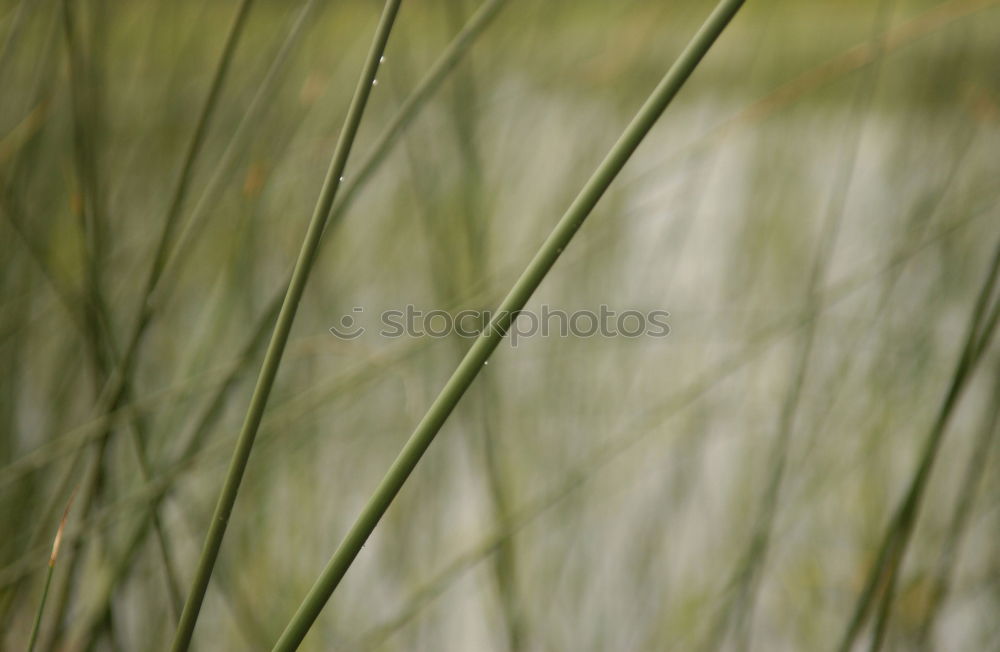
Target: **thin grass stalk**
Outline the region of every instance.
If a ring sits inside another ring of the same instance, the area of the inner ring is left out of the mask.
[[[788,460],[790,442],[794,432],[801,395],[809,373],[817,326],[816,321],[810,320],[803,331],[795,364],[778,419],[776,440],[770,455],[772,471],[760,502],[758,517],[742,559],[732,577],[733,593],[727,602],[719,624],[712,628],[712,637],[707,649],[715,649],[728,633],[736,635],[736,649],[749,649],[751,645],[753,611],[771,543],[773,528]],[[818,290],[826,275],[835,250],[853,177],[865,121],[877,83],[883,47],[882,37],[891,14],[892,0],[881,0],[876,10],[870,40],[873,63],[857,86],[848,120],[849,133],[844,140],[844,148],[834,176],[832,191],[827,204],[818,244],[805,288],[804,313],[814,313]]]
[[[15,10],[9,27],[4,37],[3,43],[0,47],[0,79],[2,79],[3,71],[15,44],[24,26],[24,22],[28,13],[28,9],[34,6],[36,2],[32,0],[20,0]]]
[[[41,516],[47,520],[49,516],[57,513],[59,503],[69,489],[69,484],[72,479],[79,459],[74,459],[70,464],[70,472],[63,475],[61,480],[51,498],[43,509]],[[2,603],[0,603],[0,620],[6,620],[11,605],[17,592],[17,583],[25,579],[29,573],[36,568],[31,567],[14,576],[10,581],[0,584],[5,588],[9,588]],[[43,531],[42,527],[38,526],[28,539],[29,556],[40,538],[39,531]]]
[[[86,124],[89,117],[93,123],[99,113],[99,101],[95,94],[99,84],[89,77],[95,64],[87,62],[79,48],[76,23],[68,1],[63,1],[63,18],[71,72],[70,77],[73,99],[75,158],[82,183],[80,202],[86,240],[85,255],[87,263],[86,286],[79,308],[86,350],[90,353],[96,384],[102,385],[108,381],[112,368],[119,363],[111,322],[100,279],[104,217],[98,194],[97,155],[92,133],[96,130],[93,124]],[[172,564],[167,537],[158,517],[154,515],[154,526],[168,591],[175,618],[179,616],[180,604],[178,584]],[[131,435],[143,479],[149,481],[151,473],[143,452],[144,427],[135,411],[129,411]],[[102,465],[109,437],[103,436],[95,450],[96,470],[85,490],[84,510],[89,511],[93,496],[102,486]],[[131,400],[129,383],[125,382],[122,387],[122,398]],[[73,577],[77,558],[75,553],[71,558],[69,576]],[[91,38],[100,40],[100,33]],[[60,608],[66,603],[60,599]],[[82,78],[88,74],[86,83]]]
[[[909,540],[919,515],[919,495],[913,502],[913,507],[907,510],[907,517],[902,526],[889,561],[888,580],[881,596],[874,634],[869,648],[870,652],[880,652],[886,639],[902,565]],[[988,348],[1000,318],[1000,298],[996,298],[989,314],[983,319],[977,333],[973,333],[974,342],[969,359],[969,377],[973,373],[975,365],[983,356]],[[929,465],[921,487],[925,487],[929,479],[931,469]],[[936,458],[936,449],[930,459],[930,466]],[[1000,259],[1000,242],[996,250]],[[995,274],[994,281],[998,278]]]
[[[902,523],[890,556],[887,573],[888,577],[881,595],[874,633],[869,648],[870,652],[877,652],[882,649],[886,639],[902,565],[909,540],[915,527],[919,512],[919,496],[907,511],[906,519]],[[989,313],[982,321],[978,331],[973,333],[974,342],[969,359],[969,365],[973,368],[988,347],[1000,317],[1000,298],[998,298]],[[929,479],[932,464],[937,455],[935,450],[921,486],[925,487]],[[1000,258],[1000,243],[998,243],[998,258]],[[967,375],[971,375],[974,369],[970,369]]]
[[[594,469],[604,465],[648,435],[648,429],[656,420],[668,417],[675,409],[679,409],[715,384],[710,380],[717,375],[719,380],[740,368],[741,360],[735,357],[732,362],[717,369],[713,373],[705,374],[703,383],[694,383],[690,389],[679,393],[676,400],[670,400],[664,408],[660,408],[648,418],[644,418],[624,430],[622,436],[612,438],[614,442],[622,443],[620,449],[609,450],[604,458],[597,454],[592,457],[594,463],[581,465],[581,473],[592,477]],[[908,242],[895,253],[888,264],[878,270],[873,277],[872,271],[862,271],[836,284],[822,293],[826,299],[821,303],[827,306],[846,298],[869,281],[886,273],[890,273],[932,244],[939,242],[944,238],[957,232],[959,226],[970,224],[970,217],[963,222],[949,225],[938,230],[924,241],[917,244]],[[763,347],[771,338],[789,333],[800,326],[786,320],[781,320],[773,326],[762,330],[759,336],[750,338],[756,343]],[[126,498],[115,508],[115,512],[151,499],[147,496],[139,495]],[[103,517],[98,521],[88,524],[82,529],[67,535],[66,539],[74,539],[80,536],[80,532],[103,526],[107,519]],[[530,509],[526,508],[515,511],[518,521]],[[749,348],[743,361],[748,361],[755,355]],[[169,484],[158,480],[154,492]],[[628,432],[640,432],[637,436],[628,436]],[[589,468],[591,473],[583,473],[583,469]],[[370,640],[366,634],[361,640]],[[430,583],[436,583],[440,576]],[[420,607],[415,606],[414,614]],[[761,348],[756,351],[761,352],[766,349]],[[143,494],[150,494],[144,490]]]
[[[85,56],[82,45],[83,37],[70,1],[62,0],[61,13],[68,63],[72,120],[73,158],[79,186],[75,195],[78,199],[76,210],[81,221],[82,247],[85,266],[83,288],[80,301],[85,349],[89,356],[89,368],[93,386],[98,389],[105,381],[112,347],[101,337],[109,325],[104,319],[108,311],[103,302],[100,275],[102,264],[105,221],[99,196],[98,163],[95,140],[98,111],[96,94],[99,86],[94,77],[93,51]],[[91,471],[84,484],[82,511],[85,518],[104,486],[103,463],[108,439],[103,437],[94,448],[90,457]],[[55,626],[49,648],[57,645],[61,632],[59,625],[68,606],[83,542],[77,541],[71,547],[66,581],[57,593],[54,609]],[[91,42],[99,40],[95,35],[91,35]]]
[[[54,539],[49,559],[46,576],[40,601],[35,617],[27,648],[28,652],[32,652],[37,642],[44,610],[48,596],[54,570],[57,561],[66,523],[75,494],[70,497],[66,506]]]
[[[208,128],[213,117],[238,44],[243,33],[247,16],[253,0],[241,0],[229,31],[207,95],[186,152],[181,168],[159,236],[153,258],[140,299],[139,306],[123,361],[125,371],[132,362],[139,341],[152,316],[152,308],[149,301],[159,283],[174,240],[174,236],[196,162],[206,139]]]
[[[107,365],[107,354],[102,342],[100,272],[104,237],[103,212],[99,196],[98,166],[94,133],[97,129],[96,89],[91,78],[93,67],[82,52],[76,18],[69,0],[62,0],[63,26],[68,63],[72,121],[73,159],[79,186],[75,196],[78,200],[76,208],[80,218],[85,266],[82,308],[85,337],[91,349],[92,361],[91,365],[95,384],[100,384],[99,369]]]
[[[98,626],[102,617],[110,607],[114,588],[123,580],[133,564],[150,529],[155,526],[154,518],[171,492],[172,484],[167,482],[159,484],[137,525],[128,536],[122,553],[112,566],[112,570],[93,592],[97,595],[94,601],[98,608],[84,616],[78,639],[93,641],[99,632]],[[235,386],[238,378],[254,358],[254,353],[264,342],[268,331],[262,328],[249,339],[237,363],[233,365],[216,393],[200,412],[189,435],[183,437],[184,444],[182,452],[178,459],[178,465],[193,459],[211,428],[221,415],[226,398]],[[276,317],[276,313],[270,313],[271,320]]]
[[[194,165],[205,139],[208,126],[212,118],[238,42],[242,33],[248,11],[253,0],[242,0],[228,35],[207,96],[199,115],[195,130],[189,143],[183,164],[157,244],[152,263],[143,288],[137,313],[124,351],[114,371],[105,383],[98,401],[98,414],[107,413],[117,409],[128,392],[131,373],[135,362],[139,342],[153,315],[149,301],[158,284],[169,251],[180,210],[187,192],[187,188]],[[111,435],[109,430],[102,438]]]
[[[880,609],[880,628],[884,628],[889,616],[895,579],[901,564],[918,515],[922,497],[952,414],[993,332],[1000,309],[1000,299],[990,313],[989,305],[1000,274],[1000,243],[998,241],[989,271],[982,285],[972,312],[965,342],[947,391],[925,442],[918,466],[913,475],[903,499],[891,518],[881,542],[878,554],[838,647],[839,652],[849,652],[869,617],[873,605],[881,593],[883,597]],[[873,642],[881,641],[877,631]]]
[[[992,214],[995,206],[989,204],[973,214],[935,230],[923,240],[900,247],[887,262],[874,269],[858,271],[839,281],[823,292],[826,302],[839,302],[874,280],[894,271],[934,245],[957,234],[963,229]],[[103,527],[117,519],[124,510],[148,504],[166,487],[171,486],[181,474],[207,463],[207,458],[221,450],[222,442],[216,442],[211,448],[192,452],[191,456],[185,456],[145,486],[126,495],[85,524],[84,529]],[[367,379],[380,369],[388,368],[420,350],[422,344],[414,343],[399,346],[399,350],[357,370],[359,374],[337,379],[322,391],[309,390],[283,403],[281,409],[290,413],[289,421],[322,405],[326,405],[331,398],[339,395],[342,390],[356,388],[361,379]],[[0,589],[24,578],[27,574],[43,567],[48,553],[46,548],[32,548],[24,556],[0,569]],[[781,321],[760,332],[762,339],[769,333],[776,334],[783,328],[791,328],[791,322]],[[478,305],[481,301],[478,294],[466,302],[455,306],[448,312],[455,312],[471,305]],[[72,541],[81,537],[82,533],[79,529],[66,534],[66,541]],[[580,248],[568,253],[569,259],[579,258]],[[280,430],[289,424],[283,422],[274,426]],[[65,495],[66,491],[59,491],[58,495]],[[270,433],[262,433],[263,438]]]
[[[482,166],[476,144],[476,113],[477,87],[473,76],[467,67],[456,73],[454,89],[450,99],[455,141],[460,153],[462,174],[460,182],[463,220],[459,220],[458,247],[446,259],[464,258],[469,274],[459,273],[455,282],[450,284],[459,286],[448,298],[454,304],[461,296],[470,294],[469,281],[473,286],[484,281],[489,268],[489,245],[486,230],[476,217],[484,213]],[[513,482],[498,450],[495,407],[499,397],[498,386],[489,375],[481,378],[476,396],[479,427],[482,434],[482,463],[486,478],[486,486],[497,528],[501,530],[510,519],[513,500],[511,489]],[[495,588],[506,633],[508,651],[518,652],[524,648],[527,635],[525,618],[519,603],[517,577],[519,562],[514,540],[509,537],[500,542],[492,569]],[[447,4],[450,19],[457,22],[462,4],[461,0],[453,0]],[[443,270],[444,279],[448,278],[448,270]]]
[[[245,419],[206,539],[191,588],[172,647],[175,652],[189,648],[192,635],[241,482],[300,300],[313,265],[330,212],[381,61],[402,0],[387,0],[377,27],[373,41],[355,91],[297,261],[273,332]]]
[[[494,21],[502,8],[508,4],[509,0],[486,0],[455,36],[425,75],[401,105],[393,117],[376,138],[367,154],[343,181],[327,223],[327,228],[332,228],[341,222],[350,206],[409,126],[476,41]],[[188,225],[182,230],[174,256],[168,262],[168,267],[172,269],[188,243],[197,231],[204,202],[200,200]],[[279,310],[285,294],[279,289],[270,300],[266,312]]]
[[[870,652],[877,652],[882,649],[887,636],[900,575],[907,548],[919,515],[921,494],[929,481],[931,471],[944,433],[943,428],[941,434],[933,450],[929,444],[926,449],[928,455],[922,459],[918,474],[926,468],[922,478],[919,491],[909,493],[904,516],[900,521],[899,529],[894,535],[896,539],[892,544],[885,575],[884,588],[879,599],[878,615],[875,621],[875,629],[869,648]],[[973,343],[967,359],[969,367],[965,377],[971,376],[977,363],[982,357],[989,345],[1000,318],[1000,298],[998,298],[989,312],[981,321],[979,327],[973,329],[972,336]],[[1000,242],[997,246],[997,256],[1000,260]],[[994,286],[999,276],[994,273]],[[929,460],[925,467],[924,460]],[[910,496],[917,496],[910,501]]]
[[[1000,400],[995,400],[988,408],[982,429],[973,447],[965,466],[960,489],[956,498],[952,517],[946,530],[947,537],[941,551],[935,572],[928,605],[920,626],[915,647],[921,650],[930,650],[936,623],[950,590],[952,579],[976,500],[989,458],[989,452],[994,442],[1000,434]],[[1000,367],[994,375],[993,397],[1000,396]]]
[[[293,21],[288,34],[279,48],[240,121],[229,140],[214,170],[176,238],[176,243],[164,264],[163,275],[170,275],[188,250],[197,227],[225,179],[225,173],[233,167],[238,155],[252,136],[251,128],[266,105],[268,100],[272,98],[281,73],[302,37],[318,5],[320,0],[306,0]]]
[[[715,126],[705,135],[678,151],[669,155],[666,160],[657,161],[631,179],[630,183],[640,182],[652,173],[661,174],[665,164],[679,162],[684,154],[717,146],[738,130],[761,123],[813,93],[875,62],[877,58],[870,37],[866,40],[781,84],[773,90]],[[938,33],[953,23],[998,5],[1000,0],[950,0],[934,6],[879,36],[881,58],[931,35]]]
[[[429,198],[442,191],[435,185],[435,178],[419,160],[414,146],[406,146],[407,158],[417,189],[420,216],[431,248],[438,247],[442,255],[432,257],[430,273],[443,305],[461,305],[461,298],[473,295],[475,287],[486,285],[489,262],[487,236],[478,217],[484,214],[481,164],[475,142],[475,120],[476,90],[474,82],[467,70],[456,71],[455,85],[449,100],[455,144],[460,153],[462,174],[458,182],[460,201],[459,219],[441,219],[455,212],[437,205]],[[510,518],[512,498],[496,442],[495,417],[491,410],[498,397],[495,385],[487,374],[480,379],[472,397],[465,399],[473,402],[477,416],[469,426],[481,433],[481,454],[473,456],[473,463],[482,465],[496,529],[501,529]],[[525,637],[525,619],[519,607],[516,586],[518,562],[513,538],[506,538],[501,543],[492,566],[493,582],[507,639],[506,649],[515,652],[523,648]],[[461,0],[454,0],[447,5],[450,20],[458,20]],[[460,359],[465,349],[460,338],[451,338]],[[477,310],[488,306],[474,304]]]
[[[27,648],[28,652],[32,652],[35,648],[37,641],[44,609],[48,596],[55,565],[54,559],[52,559],[48,566],[39,605],[35,617]]]
[[[157,537],[157,547],[160,554],[165,576],[170,601],[170,605],[174,612],[174,618],[179,617],[181,602],[177,585],[177,574],[172,564],[168,540],[158,515],[154,511],[151,515],[151,522]],[[124,411],[128,413],[131,438],[134,448],[143,482],[148,482],[152,480],[152,474],[147,460],[142,449],[145,428],[134,409],[130,407]],[[98,354],[93,350],[96,345],[85,337],[85,348],[90,351],[93,358]],[[80,319],[81,310],[74,310],[72,314]],[[99,371],[103,374],[107,374],[107,367],[102,365]],[[130,401],[128,405],[131,406],[131,396],[126,393],[124,397]],[[57,491],[55,495],[56,499],[63,492]],[[109,343],[109,350],[113,351],[113,343]],[[106,338],[110,339],[110,333],[105,333]],[[112,362],[117,362],[112,354]],[[49,276],[49,280],[54,282],[53,278]],[[72,477],[72,472],[67,477]]]
[[[345,179],[334,207],[331,223],[349,207],[348,197],[353,198],[385,157],[398,136],[412,121],[422,107],[479,34],[487,27],[506,0],[487,0],[447,48],[426,76],[404,102],[401,109],[376,141],[375,145],[351,177]],[[908,44],[913,40],[958,19],[997,3],[997,0],[954,0],[920,15],[904,25],[882,36],[887,42],[886,50]],[[820,86],[819,82],[807,84],[803,81],[789,83],[795,92],[780,89],[754,105],[769,106],[767,113],[750,107],[740,112],[730,122],[746,123],[761,119]],[[837,65],[827,64],[803,75],[803,80],[817,78],[825,83],[869,63],[873,60],[864,43],[835,58]],[[16,478],[11,474],[15,465],[21,470],[26,465],[36,467],[44,462],[31,460],[43,452],[39,449],[8,465],[0,474],[0,486]],[[711,142],[699,142],[698,148],[708,148],[726,130],[721,127],[705,138]],[[178,252],[184,249],[188,231],[186,226],[180,235],[170,261],[174,260]],[[276,296],[275,311],[279,310],[282,294]],[[258,324],[264,321],[270,322],[273,317],[262,317]],[[99,417],[86,427],[96,427]],[[202,212],[196,207],[193,212],[195,218]],[[197,202],[198,207],[204,203],[204,197]],[[173,267],[174,262],[167,262],[167,268]]]
[[[152,315],[147,309],[148,297],[158,282],[176,219],[176,214],[183,200],[193,164],[200,149],[236,44],[240,35],[250,0],[243,0],[226,43],[223,54],[192,140],[161,236],[143,294],[135,324],[126,349],[114,371],[108,375],[98,399],[97,414],[112,413],[129,393],[129,378],[141,336]],[[83,172],[84,186],[89,198],[84,203],[85,216],[96,214],[96,183],[89,174],[96,174],[92,148],[77,135],[77,149],[83,153],[77,157]],[[63,15],[71,63],[71,81],[79,77],[73,21],[69,0],[63,0]],[[97,282],[98,243],[91,234],[88,246],[89,278],[88,284],[92,291]],[[97,471],[87,483],[81,500],[84,516],[89,511],[100,482],[100,475]],[[95,454],[95,466],[98,470],[111,431],[111,420],[106,420],[106,429],[98,439]],[[99,316],[92,316],[87,320],[92,324],[88,328],[95,350],[100,347],[97,341]],[[92,311],[100,295],[91,291],[89,304]],[[96,233],[92,218],[85,223],[89,234]],[[65,593],[58,599],[59,612],[65,607]],[[82,96],[83,91],[77,82],[74,97]],[[67,472],[75,474],[75,464]],[[78,124],[76,131],[81,135],[83,131]],[[79,105],[80,98],[74,100],[74,105]],[[68,485],[68,476],[61,484]],[[69,563],[74,566],[75,554]],[[108,314],[106,308],[99,313]],[[110,324],[100,324],[109,329]]]
[[[633,448],[650,435],[659,432],[656,427],[699,398],[723,381],[763,354],[778,340],[806,326],[808,322],[819,318],[819,313],[847,298],[860,288],[858,278],[841,280],[822,292],[823,299],[816,303],[816,312],[782,320],[762,329],[751,338],[751,343],[742,352],[735,354],[669,399],[659,408],[638,418],[610,439],[613,443],[597,449],[565,477],[556,488],[516,509],[504,527],[461,554],[412,594],[395,616],[357,638],[360,649],[374,649],[416,615],[424,604],[445,591],[449,583],[496,551],[504,538],[512,537],[526,525],[541,516],[553,505],[592,479],[597,471]],[[907,241],[894,252],[889,262],[876,274],[892,276],[917,253],[940,241],[942,237],[955,232],[955,226],[951,225],[916,243]]]
[[[149,301],[158,284],[172,241],[172,237],[187,191],[194,165],[202,147],[236,48],[240,38],[252,0],[242,0],[229,32],[207,96],[188,147],[163,225],[158,239],[151,266],[141,293],[139,305],[128,342],[115,370],[108,379],[102,391],[101,412],[110,412],[118,408],[123,398],[129,391],[129,380],[141,337],[152,317]]]
[[[377,524],[457,404],[505,335],[517,314],[525,305],[625,164],[741,6],[744,0],[722,0],[651,95],[556,226],[500,306],[493,320],[477,339],[415,430],[275,645],[274,650],[286,652],[297,648]]]
[[[484,270],[487,266],[488,249],[472,218],[483,213],[479,174],[479,163],[473,142],[471,116],[464,115],[464,110],[474,105],[470,87],[457,89],[453,110],[456,140],[461,151],[463,166],[461,214],[467,218],[454,221],[435,219],[447,212],[426,199],[435,192],[433,175],[428,172],[415,155],[414,147],[406,147],[411,172],[418,186],[419,211],[431,247],[438,246],[442,254],[431,261],[431,276],[445,305],[461,305],[458,298],[472,294],[471,288],[486,283]],[[497,399],[496,389],[488,374],[480,379],[472,397],[465,399],[473,402],[478,419],[470,424],[471,428],[482,431],[482,459],[474,458],[474,463],[483,464],[486,488],[498,530],[509,520],[511,510],[508,484],[504,477],[495,440],[494,419],[489,410]],[[516,596],[516,556],[512,538],[506,538],[500,543],[492,570],[494,583],[507,636],[507,649],[515,652],[523,647],[524,627]],[[460,338],[451,338],[461,359],[464,347]]]
[[[99,619],[111,606],[112,591],[128,572],[151,525],[160,541],[160,549],[167,575],[171,604],[175,609],[175,625],[180,616],[184,600],[173,573],[169,572],[171,564],[158,514],[161,503],[170,491],[165,487],[149,507],[149,511],[142,516],[133,534],[129,536],[123,553],[112,566],[112,571],[98,593],[97,608],[86,620],[79,636],[90,637],[82,649],[89,649],[94,643]],[[239,126],[223,156],[224,161],[232,157],[235,143],[248,125],[265,95],[264,91],[272,87],[285,61],[301,35],[307,18],[317,4],[317,0],[307,0],[300,11]],[[252,333],[247,348],[240,357],[241,364],[233,365],[227,376],[219,386],[214,400],[210,401],[206,414],[196,421],[195,439],[199,441],[221,410],[221,402],[232,388],[237,377],[249,361],[264,333],[262,327],[258,333]],[[146,439],[140,435],[134,443],[135,452],[143,469],[143,481],[151,481],[141,442]],[[180,199],[184,194],[179,188],[171,208],[173,219],[179,217]],[[182,183],[190,174],[190,169],[193,165],[192,147],[181,175]],[[206,121],[202,120],[195,133],[203,132],[196,140],[203,140]],[[211,99],[218,96],[218,84],[213,84]],[[174,255],[181,247],[181,241],[173,249]],[[274,314],[264,314],[269,321],[274,319]],[[130,417],[136,418],[135,410],[129,410]],[[212,179],[217,180],[218,173]]]

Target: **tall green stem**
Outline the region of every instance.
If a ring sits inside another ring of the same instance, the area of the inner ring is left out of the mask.
[[[505,335],[517,313],[522,309],[625,164],[741,6],[744,0],[722,0],[643,106],[558,223],[498,309],[496,316],[472,346],[418,425],[274,647],[274,651],[289,651],[297,648],[379,521],[457,404]]]
[[[188,649],[198,616],[264,411],[305,286],[315,260],[322,234],[326,224],[384,51],[402,0],[387,0],[332,158],[325,181],[308,227],[264,360],[213,517],[172,647],[177,652]]]
[[[844,634],[837,649],[841,652],[849,652],[866,624],[877,601],[881,597],[878,619],[872,645],[874,650],[881,646],[890,614],[896,581],[911,536],[917,520],[924,492],[946,432],[947,426],[968,382],[987,347],[1000,317],[1000,299],[992,300],[994,290],[1000,283],[1000,241],[997,242],[989,270],[979,292],[970,320],[965,342],[947,391],[925,442],[918,466],[911,479],[905,496],[894,512],[881,541],[875,563],[869,573]]]

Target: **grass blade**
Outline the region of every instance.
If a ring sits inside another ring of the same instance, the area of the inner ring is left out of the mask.
[[[947,537],[938,559],[927,609],[918,633],[916,648],[922,650],[930,650],[936,623],[950,592],[962,545],[970,526],[974,506],[987,466],[990,449],[1000,433],[1000,401],[996,401],[989,408],[981,430],[966,464],[952,517],[947,528]],[[1000,369],[994,376],[994,396],[1000,396]]]
[[[881,595],[879,622],[873,642],[873,649],[879,649],[890,612],[895,583],[919,513],[920,504],[951,416],[965,388],[993,333],[1000,310],[1000,300],[996,301],[991,312],[989,305],[1000,275],[1000,241],[995,248],[994,256],[973,310],[965,342],[947,391],[924,445],[920,461],[902,501],[895,511],[883,537],[878,554],[838,648],[842,652],[850,651],[868,619],[877,598]]]
[[[816,321],[810,320],[804,329],[798,345],[797,356],[779,413],[775,429],[775,439],[770,452],[770,474],[757,507],[757,516],[746,547],[731,579],[731,592],[716,626],[712,628],[711,641],[705,649],[716,649],[728,634],[734,637],[737,649],[749,649],[751,645],[754,610],[767,565],[789,459],[789,450],[798,425],[799,408],[804,387],[810,374],[818,326]],[[882,54],[880,35],[886,31],[893,4],[891,0],[881,0],[876,8],[870,47],[873,53],[873,63],[855,90],[848,128],[841,157],[833,176],[832,192],[828,200],[803,299],[803,312],[807,315],[816,311],[817,292],[828,273],[844,218],[845,209],[855,171],[863,131],[877,85]]]
[[[149,299],[159,284],[193,168],[201,149],[235,50],[240,38],[252,0],[242,0],[230,29],[205,102],[201,109],[196,127],[188,146],[184,161],[157,244],[124,352],[119,356],[114,354],[112,345],[99,361],[112,371],[103,378],[95,412],[98,417],[113,413],[132,395],[131,378],[142,337],[154,314]],[[87,242],[89,301],[86,306],[94,315],[87,318],[93,325],[85,324],[92,342],[91,347],[95,352],[99,349],[98,337],[102,327],[110,333],[110,326],[104,316],[109,312],[100,299],[98,274],[99,262],[96,233],[97,195],[96,166],[91,144],[78,135],[76,139],[82,187],[86,192],[84,211]],[[100,470],[111,435],[112,422],[108,420],[95,442],[91,465],[95,470],[84,487],[81,497],[81,511],[85,520],[95,500],[101,474]],[[74,18],[69,2],[62,2],[62,11],[71,63],[81,55],[75,45]],[[68,595],[64,591],[56,601],[56,613],[61,613],[67,605]],[[85,96],[83,87],[74,90],[74,109]],[[143,475],[149,477],[140,446],[137,450]],[[75,471],[74,464],[60,483],[67,485]],[[77,554],[70,556],[70,576],[74,576]],[[71,66],[71,72],[81,66],[78,62]],[[86,130],[77,129],[82,135]]]
[[[475,342],[419,424],[283,633],[273,650],[289,651],[297,648],[358,553],[434,438],[492,353],[502,340],[518,312],[522,309],[625,164],[741,6],[744,0],[722,0],[654,91],[561,219],[500,306],[493,321]]]
[[[55,565],[57,560],[69,512],[75,497],[75,492],[71,496],[66,506],[54,539],[46,573],[46,577],[40,602],[37,610],[32,629],[27,650],[31,652],[37,643],[40,626],[50,587]]]
[[[177,652],[188,649],[198,616],[255,439],[300,300],[317,254],[323,231],[328,220],[344,169],[364,112],[386,44],[402,0],[387,0],[332,158],[328,172],[311,220],[278,317],[224,483],[172,647]]]

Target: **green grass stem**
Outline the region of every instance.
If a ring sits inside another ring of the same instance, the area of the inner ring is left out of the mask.
[[[744,0],[722,0],[654,91],[566,212],[500,306],[494,319],[475,342],[421,421],[275,645],[274,650],[286,652],[297,648],[377,524],[459,401],[503,338],[516,314],[522,309],[625,164],[741,6]]]
[[[809,375],[818,326],[814,320],[809,320],[802,332],[794,365],[776,423],[776,434],[768,465],[771,471],[758,507],[758,514],[748,543],[731,579],[731,594],[726,601],[718,624],[711,628],[710,642],[705,649],[717,649],[728,633],[736,636],[736,649],[750,649],[752,637],[752,620],[756,599],[766,566],[786,472],[791,441],[796,430],[800,401]],[[858,84],[854,95],[840,159],[833,175],[832,191],[826,205],[819,238],[804,288],[803,311],[807,315],[815,311],[819,288],[827,275],[840,233],[866,120],[877,84],[882,54],[882,36],[886,31],[893,0],[880,0],[876,9],[870,40],[873,61]]]
[[[894,252],[888,264],[881,266],[875,276],[868,271],[832,284],[821,292],[812,312],[793,315],[765,326],[749,337],[750,342],[743,349],[715,365],[685,387],[670,396],[660,405],[640,415],[609,439],[609,444],[597,447],[563,477],[556,487],[514,509],[510,518],[502,527],[455,557],[411,595],[395,615],[357,638],[360,649],[377,649],[387,638],[417,615],[423,606],[442,593],[464,572],[499,551],[503,542],[546,513],[557,503],[594,480],[597,473],[653,435],[662,433],[663,424],[770,350],[781,340],[807,327],[824,313],[849,298],[876,277],[893,275],[918,252],[924,251],[947,235],[956,233],[954,225],[950,225],[918,243],[908,242]]]
[[[891,610],[895,585],[903,559],[918,516],[923,496],[952,415],[974,370],[986,349],[1000,317],[1000,299],[993,301],[993,296],[1000,274],[1000,242],[998,242],[988,272],[978,295],[971,317],[966,338],[947,391],[925,441],[920,460],[902,500],[893,514],[882,538],[877,556],[837,649],[841,652],[849,652],[870,617],[876,600],[880,600],[878,620],[871,648],[876,649],[881,646]]]
[[[949,595],[962,544],[968,532],[975,503],[987,466],[991,449],[1000,434],[1000,401],[995,401],[987,409],[982,427],[966,463],[951,519],[946,530],[947,534],[936,566],[928,605],[920,626],[916,647],[921,650],[931,650],[936,622]],[[994,373],[993,396],[1000,396],[1000,367]]]
[[[185,650],[189,647],[193,632],[255,439],[278,369],[298,306],[318,251],[320,242],[355,138],[393,25],[402,0],[387,0],[353,97],[313,214],[265,355],[264,360],[209,529],[172,647],[175,652]]]
[[[28,652],[32,652],[38,640],[42,618],[47,600],[54,570],[58,557],[70,508],[71,508],[74,496],[71,496],[66,506],[54,539],[48,563],[44,585],[38,608],[35,617],[27,648]]]

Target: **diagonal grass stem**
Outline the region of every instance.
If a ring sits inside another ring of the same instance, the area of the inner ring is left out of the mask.
[[[264,360],[209,529],[191,588],[172,647],[175,652],[186,650],[189,646],[193,632],[255,439],[280,363],[296,312],[317,254],[323,231],[325,227],[380,64],[401,0],[387,0],[355,91],[318,200],[307,230]]]
[[[379,521],[457,404],[505,335],[516,315],[525,305],[615,178],[741,6],[744,0],[722,0],[650,96],[566,212],[499,307],[496,317],[471,347],[394,462],[274,647],[275,651],[289,651],[297,648]]]

